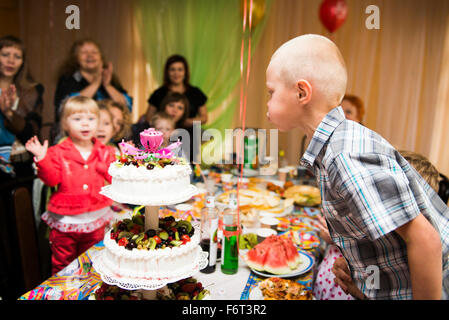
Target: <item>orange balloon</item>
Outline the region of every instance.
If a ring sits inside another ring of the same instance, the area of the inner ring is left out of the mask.
[[[253,0],[253,4],[251,22],[251,29],[255,29],[257,26],[262,20],[264,18],[265,12],[266,7],[265,0]],[[249,28],[249,16],[250,4],[250,0],[241,0],[240,3],[240,12],[243,19],[244,9],[244,2],[247,1],[247,25]]]

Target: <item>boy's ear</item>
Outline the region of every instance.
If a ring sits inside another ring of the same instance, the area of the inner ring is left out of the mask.
[[[310,102],[312,95],[312,87],[308,81],[303,79],[296,81],[296,86],[299,102],[303,103],[301,104],[306,104]]]

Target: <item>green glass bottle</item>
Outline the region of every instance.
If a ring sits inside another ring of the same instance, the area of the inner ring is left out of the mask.
[[[237,216],[237,201],[236,197],[230,197],[229,202],[229,207],[223,211],[223,232],[221,266],[221,271],[226,274],[233,274],[237,273],[238,269],[238,254],[239,256],[237,239],[238,235]]]

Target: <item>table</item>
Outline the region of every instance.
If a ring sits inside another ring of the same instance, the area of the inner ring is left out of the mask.
[[[100,252],[104,247],[102,240],[81,255],[69,265],[58,273],[47,280],[34,289],[21,296],[19,300],[43,300],[47,299],[86,300],[101,285],[102,281],[99,275],[92,267],[92,257]],[[216,271],[210,274],[197,273],[194,277],[210,291],[212,300],[248,300],[250,291],[263,279],[252,272],[243,260],[239,258],[239,268],[237,273],[233,275],[227,275],[222,273],[217,262]],[[322,241],[318,236],[318,229],[313,225],[314,218],[320,211],[315,208],[295,208],[294,212],[290,215],[279,220],[289,225],[283,236],[290,236],[297,231],[303,242],[303,250],[315,258],[315,264],[311,271],[294,279],[312,289],[314,276],[323,251]],[[124,219],[130,213],[121,211],[117,215],[118,219]]]

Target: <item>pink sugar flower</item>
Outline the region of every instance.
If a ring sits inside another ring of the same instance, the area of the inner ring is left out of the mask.
[[[151,153],[155,153],[162,144],[163,142],[163,133],[159,131],[157,131],[153,128],[149,128],[140,133],[140,139],[142,146],[146,149],[144,150]]]

